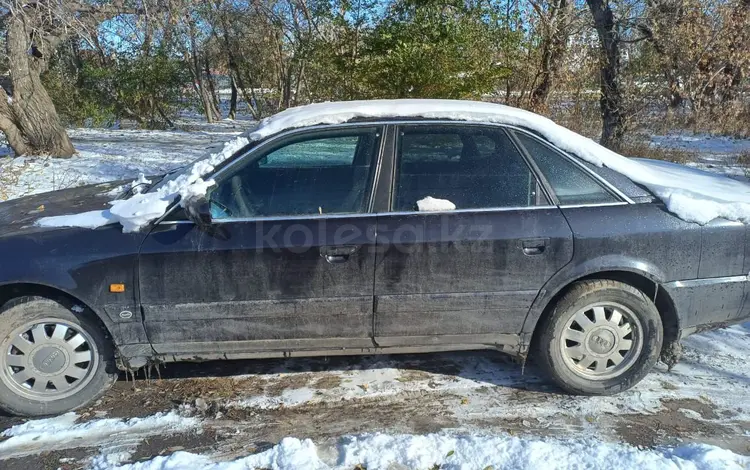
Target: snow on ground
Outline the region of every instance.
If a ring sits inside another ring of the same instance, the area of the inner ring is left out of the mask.
[[[492,358],[476,354],[444,354],[435,359],[441,367],[426,367],[422,358],[411,364],[399,359],[391,361],[382,358],[362,359],[351,366],[325,375],[335,376],[338,386],[333,388],[318,387],[318,383],[328,382],[323,377],[295,388],[286,388],[278,397],[263,393],[228,402],[227,407],[265,410],[296,407],[304,405],[327,406],[344,401],[369,400],[408,394],[439,393],[449,396],[458,405],[450,411],[461,420],[485,417],[525,419],[550,426],[563,417],[573,419],[598,419],[606,415],[629,413],[653,413],[663,409],[665,400],[694,400],[737,420],[750,420],[750,402],[736,400],[738,395],[750,397],[750,364],[747,360],[750,350],[750,323],[688,337],[685,341],[685,357],[669,374],[661,364],[635,388],[612,396],[579,397],[573,401],[567,394],[539,393],[522,402],[513,399],[517,387],[548,392],[545,379],[518,367],[499,373],[498,365]],[[270,386],[281,377],[290,378],[290,383],[299,383],[292,376],[310,374],[310,369],[303,363],[297,365],[303,370],[292,372],[281,369],[257,375]]]
[[[650,136],[652,146],[683,151],[696,155],[696,161],[687,162],[686,165],[745,181],[747,181],[750,174],[748,167],[748,162],[737,162],[740,155],[750,155],[750,139],[736,139],[728,137],[682,132],[676,132],[665,135]]]
[[[722,157],[726,157],[735,156],[746,152],[750,152],[750,140],[744,139],[735,139],[730,137],[718,136],[714,136],[707,134],[696,134],[684,132],[676,132],[665,135],[652,136],[651,139],[653,145],[661,147],[699,153],[703,161],[716,161],[723,162]]]
[[[577,397],[561,394],[530,365],[524,370],[500,354],[480,351],[423,355],[337,358],[330,361],[317,358],[243,362],[253,373],[227,362],[231,386],[211,385],[216,378],[195,379],[204,395],[215,389],[240,389],[238,399],[213,398],[193,400],[193,406],[182,404],[177,411],[127,419],[100,418],[87,421],[73,412],[54,418],[29,421],[10,427],[0,434],[0,466],[15,459],[22,464],[33,454],[53,451],[64,469],[121,470],[354,469],[357,465],[369,469],[471,469],[583,469],[639,468],[650,469],[750,469],[750,363],[750,323],[692,336],[684,341],[685,357],[671,373],[661,364],[633,389],[611,397]],[[191,397],[190,386],[184,382],[149,393],[147,384],[124,394],[125,400],[140,403],[166,392],[171,402],[184,400],[175,392],[184,389]],[[207,433],[209,442],[221,442],[217,447],[190,446],[193,436]],[[645,447],[637,445],[639,433],[653,433],[658,439]],[[149,449],[145,457],[137,451],[147,440],[171,443]],[[216,377],[224,375],[216,363],[204,371]],[[183,440],[163,440],[172,433]],[[708,432],[696,441],[695,432]],[[417,431],[423,426],[440,431]],[[93,450],[82,455],[81,446]]]
[[[235,136],[252,124],[246,123],[225,123],[223,130],[185,132],[181,131],[116,130],[96,129],[74,129],[69,131],[72,140],[79,153],[69,159],[57,159],[46,157],[32,157],[0,158],[0,201],[37,193],[109,181],[137,178],[139,174],[157,175],[187,164],[206,155],[210,149]],[[0,154],[6,155],[10,152],[7,147],[0,147]]]
[[[130,441],[142,439],[148,436],[168,432],[183,431],[197,427],[199,422],[196,418],[184,417],[175,412],[161,413],[144,418],[133,418],[128,420],[114,419],[100,419],[76,424],[79,418],[76,413],[70,412],[57,417],[29,421],[5,430],[0,435],[9,439],[0,442],[0,455],[4,458],[18,457],[37,452],[41,449],[48,451],[70,447],[72,442],[88,446],[99,446],[104,445],[117,436],[126,436]]]
[[[605,443],[591,439],[585,440],[525,439],[511,436],[463,435],[442,433],[417,436],[405,435],[369,434],[345,437],[339,440],[333,448],[320,448],[308,439],[285,438],[277,445],[267,451],[228,462],[214,462],[203,456],[181,452],[147,461],[118,466],[105,456],[93,459],[92,470],[232,470],[260,468],[278,470],[315,470],[332,469],[349,470],[353,468],[378,469],[401,468],[420,470],[439,469],[449,470],[506,469],[512,470],[567,469],[609,470],[614,468],[652,470],[691,469],[747,469],[750,465],[750,459],[713,446],[693,444],[674,448],[652,449],[638,449],[631,446]]]

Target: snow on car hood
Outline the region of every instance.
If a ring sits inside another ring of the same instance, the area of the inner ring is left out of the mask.
[[[285,130],[314,125],[343,123],[358,118],[416,117],[514,125],[535,131],[560,148],[598,166],[606,166],[645,186],[666,204],[668,210],[684,220],[703,224],[720,217],[735,221],[750,222],[750,186],[741,182],[717,176],[698,175],[686,167],[676,168],[629,159],[601,146],[595,142],[534,113],[503,105],[482,102],[451,100],[409,100],[379,100],[321,103],[288,109],[264,120],[253,130],[227,143],[223,150],[195,163],[177,178],[153,192],[135,195],[127,200],[114,201],[109,211],[103,214],[77,214],[74,219],[66,216],[43,218],[36,223],[47,226],[80,226],[83,220],[87,226],[109,223],[121,223],[124,231],[136,231],[161,216],[179,196],[183,202],[188,196],[205,194],[214,181],[202,179],[214,168],[250,142],[257,141]]]

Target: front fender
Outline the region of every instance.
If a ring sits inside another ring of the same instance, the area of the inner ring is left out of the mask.
[[[137,302],[137,273],[138,249],[144,234],[123,234],[120,226],[107,226],[94,230],[78,228],[32,231],[21,231],[0,237],[0,287],[9,295],[51,295],[57,292],[84,304],[97,315],[108,329],[117,345],[147,342]],[[122,293],[109,292],[109,284],[125,284],[127,290]],[[126,318],[119,314],[127,310],[133,314]]]

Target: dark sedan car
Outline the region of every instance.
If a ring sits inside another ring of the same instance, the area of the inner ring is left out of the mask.
[[[92,402],[114,382],[117,370],[168,361],[494,349],[525,358],[531,350],[561,388],[578,394],[612,394],[635,385],[652,369],[664,347],[697,330],[729,324],[750,316],[750,303],[745,302],[750,256],[746,256],[746,225],[717,219],[703,226],[676,218],[647,190],[617,172],[589,164],[554,146],[531,129],[488,122],[393,117],[289,128],[250,143],[209,172],[215,182],[204,195],[170,205],[165,215],[136,232],[124,233],[121,226],[50,228],[36,225],[41,205],[45,216],[106,208],[108,188],[93,186],[33,196],[0,204],[0,408],[21,415],[57,414]],[[157,191],[176,177],[168,175],[144,191]]]

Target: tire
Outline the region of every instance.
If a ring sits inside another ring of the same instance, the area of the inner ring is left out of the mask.
[[[60,414],[89,404],[105,393],[115,383],[117,376],[112,343],[106,331],[91,311],[84,309],[74,312],[57,302],[43,297],[23,297],[8,302],[0,310],[0,408],[14,415],[29,416],[40,416]]]
[[[539,326],[536,349],[540,364],[561,388],[570,393],[582,395],[611,395],[631,388],[646,376],[657,362],[663,342],[663,330],[661,318],[655,305],[643,292],[627,284],[611,280],[591,280],[577,283],[562,296]]]

